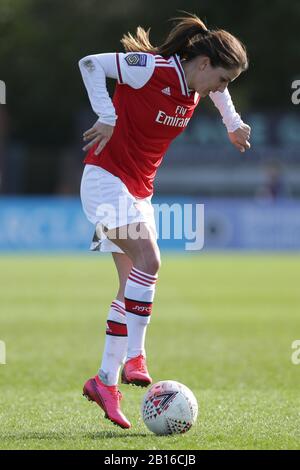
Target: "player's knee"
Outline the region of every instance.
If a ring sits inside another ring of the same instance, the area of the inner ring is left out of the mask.
[[[152,261],[147,264],[145,264],[142,270],[146,273],[153,276],[157,275],[159,270],[159,265],[153,261]]]
[[[149,259],[147,263],[147,267],[146,272],[152,275],[157,275],[161,265],[161,261],[160,256],[159,256],[155,254],[154,256]]]
[[[142,255],[143,256],[138,257],[136,261],[135,266],[142,271],[151,275],[156,275],[159,271],[161,264],[160,254],[153,250],[148,250],[150,251],[144,251]]]

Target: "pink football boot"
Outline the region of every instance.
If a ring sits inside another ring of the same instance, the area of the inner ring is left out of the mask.
[[[113,423],[121,427],[122,428],[127,429],[131,427],[131,423],[127,419],[122,412],[120,408],[120,400],[122,399],[122,395],[117,386],[108,386],[102,383],[99,377],[95,376],[86,382],[83,389],[83,395],[90,401],[96,402],[105,412],[105,418],[110,420]]]
[[[147,369],[145,356],[144,358],[143,354],[138,356],[130,359],[125,363],[122,373],[122,384],[131,384],[143,387],[146,387],[152,383],[152,380]]]

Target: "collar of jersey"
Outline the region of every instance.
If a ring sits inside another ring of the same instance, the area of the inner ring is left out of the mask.
[[[185,91],[186,91],[187,96],[191,96],[190,95],[192,91],[189,88],[187,84],[185,73],[181,63],[179,55],[175,54],[174,57],[175,65],[177,65],[179,70],[178,69],[179,76],[182,79]]]

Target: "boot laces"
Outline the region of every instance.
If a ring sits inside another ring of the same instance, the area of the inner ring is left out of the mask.
[[[135,358],[134,358],[132,362],[133,362],[135,369],[139,370],[139,371],[147,373],[146,363],[145,362],[145,358],[141,355]]]

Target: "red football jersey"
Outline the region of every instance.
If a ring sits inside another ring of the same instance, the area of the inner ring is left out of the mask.
[[[164,59],[160,56],[155,56],[154,69],[151,77],[142,88],[136,89],[124,83],[120,63],[119,53],[116,56],[118,75],[118,80],[113,99],[113,103],[118,117],[113,135],[100,154],[95,156],[96,143],[89,151],[83,162],[101,167],[121,179],[127,187],[130,193],[136,197],[143,198],[150,196],[153,192],[153,183],[158,168],[170,144],[187,126],[200,99],[198,94],[188,90],[183,69],[178,56],[173,56],[168,59]],[[137,67],[142,66],[148,55],[144,54],[131,53],[126,56],[128,67]]]

